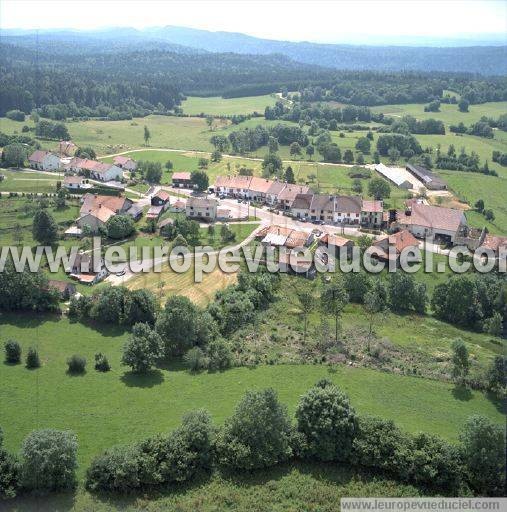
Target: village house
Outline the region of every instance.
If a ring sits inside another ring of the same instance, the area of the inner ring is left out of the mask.
[[[247,197],[248,192],[252,176],[243,176],[240,175],[236,176],[218,176],[214,186],[216,195],[238,198],[243,198]]]
[[[290,210],[298,194],[306,194],[310,192],[309,186],[291,184],[287,184],[280,193],[278,197],[278,202],[277,206],[282,210],[286,211]]]
[[[186,216],[191,219],[216,220],[217,216],[217,210],[218,202],[216,199],[204,197],[189,197],[186,203],[186,209],[185,207]]]
[[[99,180],[104,182],[117,180],[120,181],[123,177],[123,173],[122,169],[113,164],[104,163],[89,159],[84,159],[77,157],[73,157],[65,168],[67,172],[77,173],[78,174],[88,176],[93,179]]]
[[[93,233],[97,233],[100,228],[104,227],[108,220],[113,216],[119,214],[126,214],[134,203],[129,199],[122,196],[109,196],[93,194],[88,193],[83,196],[82,201],[82,205],[80,209],[80,217],[75,221],[80,230],[87,229]]]
[[[312,193],[305,193],[303,194],[297,194],[292,204],[291,211],[292,215],[296,218],[301,219],[309,219],[311,206],[313,195]]]
[[[102,257],[96,260],[88,253],[79,252],[75,257],[70,266],[69,273],[70,277],[83,284],[93,285],[103,280],[108,274],[107,268],[105,267],[105,263]]]
[[[137,162],[135,162],[132,158],[121,155],[119,155],[113,158],[113,160],[114,165],[115,165],[121,169],[128,171],[135,171],[137,168]]]
[[[163,206],[168,205],[170,201],[170,197],[169,193],[163,190],[161,190],[151,197],[151,205],[154,206]]]
[[[76,294],[76,288],[75,284],[60,280],[49,280],[48,282],[49,288],[53,288],[59,292],[61,300],[68,300]]]
[[[175,202],[170,204],[169,210],[174,213],[178,213],[185,212],[186,205],[186,201],[185,201],[181,199],[177,199]]]
[[[143,210],[141,206],[135,203],[127,210],[126,214],[132,217],[135,221],[139,220],[142,216]]]
[[[381,228],[383,221],[383,202],[378,200],[363,200],[362,203],[360,223],[362,226],[370,228],[377,229]]]
[[[256,233],[256,238],[260,240],[263,245],[266,245],[278,247],[284,246],[288,248],[303,247],[308,247],[314,241],[314,235],[301,230],[296,230],[285,226],[271,225],[263,228]]]
[[[406,249],[415,249],[419,248],[419,241],[407,230],[403,230],[396,233],[386,236],[375,241],[373,244],[375,251],[372,256],[382,261],[395,261],[398,265],[401,253]]]
[[[78,148],[76,144],[75,144],[71,141],[63,141],[63,140],[59,142],[59,143],[57,151],[61,158],[74,156]]]
[[[146,219],[151,220],[158,220],[160,216],[161,216],[165,209],[165,205],[161,205],[159,206],[150,206],[150,207],[146,213]]]
[[[57,171],[60,167],[60,158],[55,154],[48,151],[36,150],[28,158],[30,168],[43,171]]]
[[[246,195],[247,199],[262,203],[267,202],[267,193],[274,181],[263,178],[253,176],[250,181]]]
[[[355,225],[360,223],[362,207],[362,198],[359,196],[336,196],[335,201],[334,223],[349,224]]]
[[[195,185],[192,181],[190,172],[174,172],[172,175],[172,186],[177,188],[181,188],[194,189]]]
[[[433,237],[448,242],[454,243],[456,236],[460,233],[467,223],[465,215],[463,211],[459,210],[428,205],[414,200],[407,200],[405,211],[397,212],[396,217],[396,221],[390,226],[410,231],[414,236],[420,238]]]
[[[63,183],[63,187],[70,191],[83,189],[92,188],[92,186],[87,179],[81,176],[68,175],[70,176],[65,176]]]
[[[275,206],[278,202],[278,198],[283,189],[287,186],[287,183],[276,180],[271,182],[271,184],[266,193],[266,203],[271,206]]]
[[[339,258],[341,254],[345,253],[347,257],[352,255],[352,251],[354,244],[352,240],[333,234],[324,234],[319,240],[319,246],[327,248],[329,252]]]
[[[485,233],[482,241],[478,249],[488,249],[493,251],[497,260],[500,255],[500,250],[505,255],[507,252],[507,237],[493,235],[489,233]]]

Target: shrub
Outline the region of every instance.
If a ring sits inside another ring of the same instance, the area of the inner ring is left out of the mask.
[[[135,446],[115,446],[102,454],[94,458],[90,466],[87,470],[85,484],[87,489],[91,491],[109,491],[125,493],[131,492],[140,487],[138,451]]]
[[[18,364],[21,360],[21,354],[22,352],[21,347],[17,341],[13,340],[9,340],[4,344],[5,350],[5,362],[12,364]]]
[[[20,486],[20,481],[19,462],[16,457],[10,454],[6,451],[0,448],[0,500],[4,499],[13,498],[16,496]]]
[[[40,361],[38,353],[36,349],[32,347],[30,347],[27,354],[26,361],[26,368],[30,369],[39,368],[40,366]]]
[[[208,360],[201,348],[195,347],[187,351],[183,358],[185,363],[191,372],[197,372],[204,369],[208,367]]]
[[[278,402],[276,392],[272,389],[247,392],[236,408],[232,417],[228,419],[217,435],[215,446],[218,464],[229,469],[254,469],[272,466],[289,458],[292,452],[290,447],[291,427],[286,408]]]
[[[129,236],[133,233],[135,229],[134,225],[134,221],[131,216],[127,215],[115,215],[108,220],[106,224],[106,228],[108,237],[114,239],[121,239],[125,238]]]
[[[478,415],[474,415],[467,420],[460,434],[460,439],[463,445],[463,455],[468,479],[473,488],[483,496],[501,496],[503,491],[505,470],[505,440],[503,428],[492,423],[488,418]]]
[[[198,471],[210,469],[212,462],[212,438],[214,430],[211,423],[211,418],[205,410],[198,410],[185,415],[181,426],[167,437],[157,436],[148,439],[138,444],[139,474],[141,485],[157,485],[178,482],[189,481]]]
[[[86,359],[84,357],[74,354],[67,361],[68,369],[68,373],[73,374],[80,374],[85,372],[86,363]]]
[[[96,355],[95,353],[95,370],[102,372],[106,372],[110,371],[111,368],[109,363],[107,357],[101,353],[97,353]]]
[[[23,486],[29,490],[48,491],[54,491],[65,490],[74,488],[76,483],[75,472],[77,465],[76,459],[77,447],[77,440],[74,432],[46,429],[44,430],[34,431],[27,436],[23,442],[21,450],[21,478]]]
[[[357,465],[374,468],[389,472],[403,480],[408,480],[411,473],[412,462],[410,453],[411,445],[410,437],[397,428],[392,421],[371,417],[361,417],[358,422],[358,429],[353,442],[351,458],[352,462]]]
[[[433,435],[422,433],[415,436],[413,440],[413,451],[412,455],[413,465],[413,471],[412,480],[417,484],[421,484],[448,491],[457,491],[460,485],[462,478],[462,463],[458,447],[450,444]]]
[[[138,323],[133,326],[132,334],[125,345],[123,351],[122,364],[131,367],[133,372],[140,373],[144,373],[148,372],[160,356],[162,351],[162,342],[160,337],[156,331],[150,328],[149,324]]]
[[[351,451],[353,438],[357,430],[357,421],[355,411],[350,405],[348,397],[329,381],[325,380],[319,382],[304,395],[300,399],[296,412],[297,428],[306,438],[308,446],[308,455],[324,461],[336,460],[343,461],[348,459]]]
[[[233,363],[233,355],[229,343],[221,338],[210,341],[206,348],[206,352],[208,359],[208,370],[223,370],[231,367]]]

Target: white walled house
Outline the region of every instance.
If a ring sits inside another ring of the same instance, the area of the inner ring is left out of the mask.
[[[38,170],[47,171],[57,171],[60,167],[60,160],[59,156],[53,153],[46,151],[41,150],[37,150],[28,157],[30,168]]]
[[[135,171],[137,168],[137,162],[135,162],[132,158],[121,155],[114,157],[113,161],[114,165],[115,165],[120,168],[129,171]]]
[[[113,164],[99,163],[91,170],[90,174],[91,178],[105,182],[110,181],[120,181],[123,177],[123,170],[119,167]]]

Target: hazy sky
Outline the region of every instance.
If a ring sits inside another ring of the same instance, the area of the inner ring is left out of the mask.
[[[276,39],[324,41],[331,42],[336,41],[365,39],[369,36],[421,36],[445,38],[458,37],[463,34],[507,33],[507,0],[466,1],[456,0],[358,0],[354,1],[342,0],[185,0],[0,0],[0,27],[5,28],[68,28],[87,29],[108,26],[129,26],[141,28],[148,26],[176,25],[213,30],[241,32],[261,37]]]

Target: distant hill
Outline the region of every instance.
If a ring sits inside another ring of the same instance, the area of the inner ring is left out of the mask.
[[[262,55],[273,54],[280,54],[299,62],[344,70],[465,72],[486,75],[507,75],[507,46],[503,45],[451,46],[447,47],[421,46],[375,46],[281,41],[258,38],[239,33],[225,32],[217,32],[174,26],[164,26],[139,30],[132,28],[114,28],[91,31],[40,31],[39,36],[39,44],[63,44],[69,46],[71,42],[77,44],[86,41],[94,45],[94,49],[106,52],[116,49],[157,49],[183,53],[190,53],[198,51]],[[3,42],[32,47],[36,39],[33,31],[5,30],[1,32]],[[107,41],[107,48],[102,45]]]

